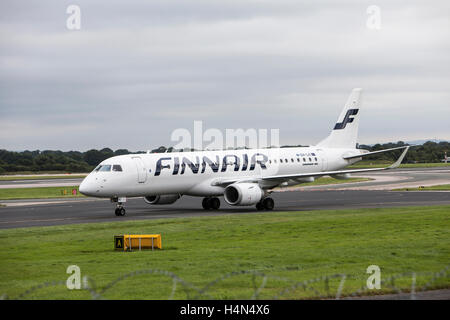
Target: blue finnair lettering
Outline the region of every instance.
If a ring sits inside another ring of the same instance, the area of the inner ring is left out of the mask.
[[[221,172],[225,172],[227,168],[228,165],[230,165],[234,164],[234,171],[238,171],[240,166],[240,160],[238,156],[234,155],[225,155],[223,159],[223,162]],[[229,158],[234,158],[234,161],[232,162],[228,162],[227,159]]]
[[[157,161],[155,173],[154,175],[157,176],[159,176],[161,172],[162,169],[170,169],[170,165],[162,165],[162,161],[167,160],[171,160],[171,157],[164,157],[157,160]],[[178,167],[176,169],[178,172]]]
[[[251,160],[250,171],[255,169],[255,164],[258,163],[261,167],[262,169],[266,169],[266,165],[264,164],[268,161],[268,157],[265,154],[257,153],[251,157]],[[258,157],[259,159],[256,158]],[[261,158],[263,159],[260,159]]]
[[[213,173],[222,172],[226,172],[229,166],[232,166],[234,171],[244,171],[248,170],[250,171],[255,170],[257,164],[263,169],[267,169],[266,163],[268,162],[268,156],[261,153],[255,153],[250,158],[250,164],[248,154],[243,154],[242,159],[237,155],[230,154],[226,155],[222,158],[222,167],[219,162],[220,158],[217,154],[215,161],[206,156],[203,156],[201,164],[198,156],[196,156],[195,163],[186,157],[182,157],[181,162],[179,157],[163,157],[158,159],[156,163],[155,176],[160,176],[163,169],[171,169],[171,164],[173,163],[172,175],[184,174],[187,166],[189,167],[193,174],[202,173],[206,171],[207,166],[209,166]]]
[[[219,156],[216,156],[216,161],[214,162],[210,159],[204,155],[202,165],[202,169],[201,173],[204,173],[206,169],[206,165],[208,164],[212,170],[214,172],[218,172],[219,168]]]
[[[182,167],[181,174],[184,174],[186,166],[187,164],[195,175],[198,171],[200,166],[199,158],[197,155],[196,159],[196,163],[191,162],[188,158],[184,157],[183,156],[181,167]]]
[[[342,122],[340,123],[336,123],[334,130],[344,129],[346,127],[347,123],[352,123],[354,119],[352,116],[356,115],[358,113],[359,109],[349,109],[346,113],[346,114]]]

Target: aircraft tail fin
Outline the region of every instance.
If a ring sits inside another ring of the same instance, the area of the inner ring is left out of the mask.
[[[318,147],[339,148],[356,148],[359,121],[362,98],[362,88],[354,88],[352,91],[334,127],[329,136],[317,144]]]

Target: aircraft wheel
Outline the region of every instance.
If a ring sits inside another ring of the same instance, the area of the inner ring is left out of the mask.
[[[125,216],[126,212],[126,210],[122,207],[118,208],[116,208],[115,211],[115,215],[118,216]]]
[[[268,197],[263,200],[262,204],[264,208],[264,209],[269,210],[273,210],[274,206],[274,200],[272,198]]]
[[[218,210],[220,207],[220,202],[219,198],[213,197],[215,198],[211,198],[209,204],[210,202],[210,208],[214,210]]]
[[[263,210],[264,208],[262,201],[258,202],[256,205],[256,209],[259,211]]]
[[[206,210],[212,209],[211,208],[211,198],[204,198],[202,202],[202,207]]]

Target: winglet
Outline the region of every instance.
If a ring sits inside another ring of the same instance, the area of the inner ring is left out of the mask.
[[[409,150],[410,146],[406,146],[404,151],[403,152],[400,156],[395,163],[388,167],[387,169],[393,169],[399,167],[399,166],[403,160],[406,155],[407,151]]]

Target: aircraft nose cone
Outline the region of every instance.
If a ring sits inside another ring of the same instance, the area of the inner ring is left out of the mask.
[[[94,195],[95,191],[95,187],[89,180],[91,179],[85,178],[81,183],[79,187],[79,192],[84,195],[89,196]]]

